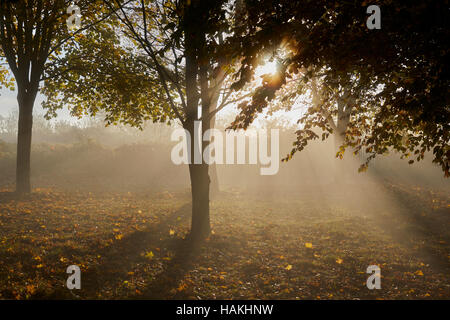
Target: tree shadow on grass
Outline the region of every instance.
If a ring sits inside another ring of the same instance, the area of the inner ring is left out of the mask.
[[[35,190],[30,193],[24,193],[22,194],[15,191],[0,191],[0,204],[3,203],[7,203],[13,201],[22,201],[26,203],[36,201],[42,200],[48,198],[48,194]]]
[[[424,204],[425,199],[416,198],[400,189],[388,189],[380,176],[374,175],[375,179],[382,185],[393,202],[397,207],[394,215],[389,219],[377,218],[379,225],[390,234],[394,240],[416,252],[423,261],[427,263],[437,272],[447,274],[450,272],[450,264],[445,253],[448,252],[450,240],[450,233],[448,227],[450,219],[448,210],[442,208],[437,210],[428,205]],[[419,248],[416,247],[420,244]]]
[[[7,203],[7,202],[20,200],[31,201],[38,199],[41,195],[37,193],[21,194],[19,194],[14,191],[1,191],[0,194],[0,203]]]
[[[166,288],[172,285],[173,281],[178,278],[175,274],[175,263],[189,260],[189,255],[193,252],[187,247],[189,242],[183,239],[171,238],[166,238],[171,227],[189,218],[191,208],[191,204],[187,203],[177,210],[162,218],[159,223],[151,225],[144,231],[136,231],[110,246],[94,253],[102,257],[102,263],[82,273],[83,297],[96,298],[98,293],[103,289],[108,288],[114,291],[118,284],[129,278],[128,272],[137,264],[148,264],[149,260],[142,256],[142,252],[146,251],[150,248],[163,248],[175,253],[174,258],[168,262],[164,268],[163,275],[158,276],[158,284],[152,285],[150,292],[158,292],[157,297],[162,296]],[[147,296],[145,295],[128,298],[152,298],[155,294]],[[161,289],[156,288],[159,285]],[[180,268],[180,271],[185,269]]]
[[[0,193],[0,203],[12,201],[10,200],[16,200],[18,197],[16,193],[17,192],[7,191],[3,191],[1,192]]]
[[[421,245],[417,250],[417,254],[437,272],[448,274],[450,273],[450,265],[446,253],[449,248],[450,235],[448,231],[449,220],[448,219],[448,213],[441,210],[429,211],[424,213],[414,207],[414,203],[409,202],[399,192],[393,192],[393,196],[401,207],[398,213],[401,219],[408,222],[403,228],[397,228],[393,230],[392,221],[386,221],[383,223],[388,230],[391,230],[392,236],[399,242],[414,249],[419,244]]]
[[[196,258],[200,251],[200,242],[194,242],[188,239],[171,239],[169,244],[167,244],[175,254],[173,259],[172,259],[164,266],[164,270],[145,288],[142,295],[131,297],[135,299],[158,299],[158,300],[171,298],[174,299],[187,299],[189,295],[182,290],[177,290],[179,283],[189,271],[193,268]]]

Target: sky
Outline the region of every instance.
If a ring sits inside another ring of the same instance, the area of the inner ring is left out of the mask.
[[[13,91],[4,88],[0,90],[0,115],[5,116],[13,112],[18,110],[17,95],[17,91]],[[35,103],[34,108],[34,114],[42,114],[45,112],[41,105],[41,104],[44,99],[42,95],[38,93]],[[68,113],[64,116],[70,117]],[[60,114],[63,116],[65,114]]]
[[[12,112],[18,112],[17,92],[4,88],[0,89],[0,116],[6,117]],[[269,73],[274,73],[276,70],[276,64],[273,62],[269,62],[264,65],[259,67],[256,72],[256,77],[257,79],[264,74]],[[67,108],[58,111],[58,117],[54,120],[64,120],[76,124],[81,120],[71,116]],[[294,110],[290,112],[279,111],[274,114],[275,117],[280,117],[291,120],[294,124],[299,117],[298,109],[297,111]],[[45,114],[45,111],[40,104],[46,99],[42,94],[38,93],[34,106],[33,113],[34,115]],[[232,104],[224,108],[218,115],[220,118],[220,114],[228,114],[232,113],[235,114],[238,112],[236,105]],[[254,85],[257,86],[261,85],[262,81],[260,80]],[[254,125],[258,126],[257,121]]]
[[[14,92],[8,89],[1,89],[0,92],[0,114],[1,116],[5,116],[9,114],[12,110],[17,110],[18,106],[17,105],[16,92]]]
[[[8,89],[2,88],[0,91],[0,116],[6,117],[12,112],[18,111],[17,95],[17,91],[12,91]],[[41,104],[46,98],[38,92],[34,106],[33,113],[35,115],[41,114],[45,114],[45,110],[42,108]],[[72,117],[67,109],[63,109],[58,111],[58,115],[57,120],[64,120],[69,121],[73,123],[77,123],[78,119],[74,117]]]

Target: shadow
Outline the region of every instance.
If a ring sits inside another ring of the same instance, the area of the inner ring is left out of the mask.
[[[29,202],[39,200],[46,197],[46,195],[36,191],[29,193],[20,194],[15,191],[1,191],[0,194],[0,203],[6,203],[12,201],[27,201]]]
[[[418,256],[433,269],[437,272],[448,274],[450,273],[450,263],[446,256],[449,251],[450,235],[448,231],[448,226],[450,223],[450,218],[448,210],[443,209],[435,210],[428,204],[426,199],[409,194],[405,191],[398,187],[388,187],[389,181],[383,178],[378,170],[373,170],[372,177],[381,185],[388,196],[397,207],[394,214],[389,219],[381,218],[377,219],[380,226],[390,234],[394,240],[414,251],[416,251]],[[416,247],[420,244],[419,248]]]
[[[93,248],[89,251],[96,252],[101,258],[102,263],[84,272],[82,276],[83,288],[83,297],[96,298],[95,294],[105,288],[109,287],[114,288],[118,282],[129,278],[128,272],[137,264],[148,264],[149,260],[142,256],[142,252],[145,252],[149,248],[165,248],[175,252],[175,257],[171,263],[181,260],[183,250],[188,252],[186,245],[187,241],[180,239],[166,238],[171,227],[189,218],[191,210],[191,204],[187,203],[177,210],[162,218],[158,224],[149,225],[144,231],[136,231],[111,245],[101,250],[96,250]],[[160,283],[163,289],[167,287],[164,283]],[[141,296],[132,298],[143,298]]]
[[[12,191],[3,191],[1,192],[0,193],[0,203],[5,202],[5,203],[10,201],[15,200],[23,199],[26,197],[24,196],[19,196],[16,192]]]
[[[421,244],[420,248],[416,249],[418,255],[436,271],[448,274],[450,273],[450,263],[445,252],[449,252],[448,245],[450,241],[450,237],[448,233],[448,226],[450,223],[448,212],[441,210],[434,210],[428,207],[422,212],[417,204],[418,200],[413,200],[406,197],[399,191],[395,191],[390,193],[396,200],[400,207],[398,214],[400,220],[406,221],[406,225],[402,228],[397,228],[392,230],[392,221],[383,223],[387,229],[391,230],[394,238],[399,242],[413,248],[419,243]]]
[[[201,243],[186,239],[173,239],[166,245],[175,253],[174,258],[169,261],[164,267],[164,271],[157,276],[143,291],[142,295],[130,297],[133,299],[149,299],[153,300],[172,299],[188,299],[190,295],[183,290],[177,290],[179,283],[192,268],[194,264],[195,258],[199,255]]]

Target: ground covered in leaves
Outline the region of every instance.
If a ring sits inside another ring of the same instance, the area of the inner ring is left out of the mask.
[[[450,299],[450,194],[416,187],[384,184],[328,189],[318,187],[281,193],[263,192],[253,193],[230,189],[225,190],[211,202],[212,235],[201,245],[195,247],[186,239],[190,221],[190,195],[188,191],[170,192],[112,193],[37,189],[27,198],[18,198],[8,189],[0,189],[0,298],[5,299],[303,299]],[[67,267],[73,263],[81,268],[81,290],[69,290],[65,287]],[[366,269],[369,265],[378,265],[381,269],[381,290],[368,290]]]

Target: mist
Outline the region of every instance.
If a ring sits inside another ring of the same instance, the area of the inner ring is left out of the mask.
[[[161,310],[165,316],[215,318],[219,315],[271,316],[284,319],[303,312],[306,304],[277,304],[273,300],[450,300],[450,107],[448,1],[378,1],[374,4],[361,1],[225,0],[143,0],[139,1],[77,0],[75,4],[60,0],[0,1],[0,162],[0,300],[142,300],[147,317]],[[335,315],[349,313],[312,303],[314,314],[328,309]],[[150,305],[149,300],[172,300],[170,304],[156,302]],[[290,316],[280,316],[290,306]],[[263,300],[251,304],[240,300]]]
[[[174,165],[170,159],[171,151],[176,144],[170,140],[171,133],[178,126],[174,125],[149,123],[141,130],[124,126],[110,126],[106,127],[100,116],[94,119],[86,118],[76,123],[65,120],[48,122],[41,114],[35,117],[33,131],[32,165],[34,184],[42,186],[56,186],[61,188],[102,189],[106,187],[110,190],[157,190],[172,190],[189,188],[189,173],[186,165]],[[335,157],[336,152],[332,137],[324,142],[317,140],[313,142],[300,154],[288,161],[282,161],[291,151],[296,129],[293,125],[279,118],[261,120],[258,130],[280,129],[279,170],[275,175],[260,175],[261,164],[224,164],[216,165],[219,185],[225,189],[239,189],[257,194],[265,193],[279,196],[287,192],[294,193],[313,187],[318,188],[336,188],[344,192],[345,187],[361,185],[372,185],[383,182],[393,182],[430,188],[443,192],[448,192],[450,186],[438,166],[431,162],[431,154],[427,155],[423,161],[411,166],[396,153],[378,156],[371,162],[368,172],[358,173],[358,169],[365,159],[364,155],[353,155],[349,149],[342,160]],[[1,143],[0,173],[3,186],[13,185],[14,176],[17,122],[17,114],[12,113],[0,121]],[[233,117],[230,113],[227,118],[218,119],[218,130],[225,132]],[[247,160],[249,142],[247,138],[246,149]]]

